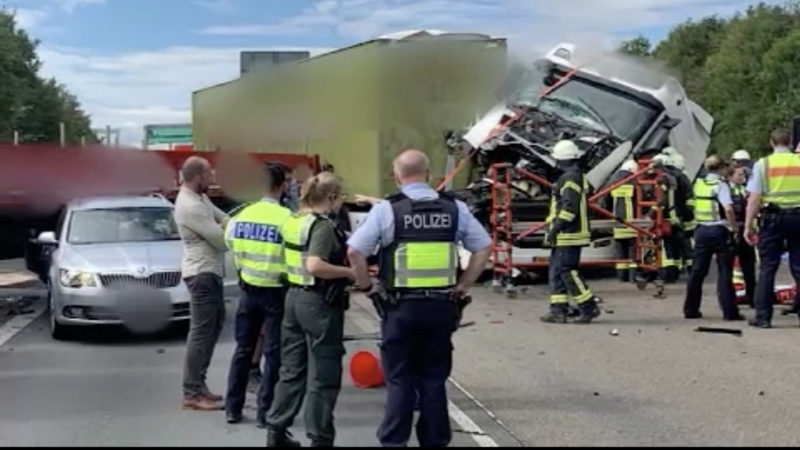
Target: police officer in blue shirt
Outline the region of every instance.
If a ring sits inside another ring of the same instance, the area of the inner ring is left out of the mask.
[[[392,300],[382,312],[382,361],[387,382],[387,401],[384,419],[378,431],[378,438],[383,446],[406,446],[411,434],[415,403],[419,392],[420,417],[416,428],[419,444],[424,447],[448,445],[451,439],[445,384],[452,370],[452,348],[451,337],[457,326],[457,300],[465,296],[468,289],[485,269],[491,249],[491,240],[485,229],[469,211],[466,205],[447,194],[438,193],[427,184],[429,176],[429,160],[425,154],[417,150],[407,150],[394,161],[394,173],[401,192],[372,207],[365,222],[349,239],[349,257],[356,274],[357,285],[372,296],[380,284],[384,286]],[[380,281],[369,279],[366,258],[380,248]],[[467,270],[457,279],[457,242],[472,253]]]

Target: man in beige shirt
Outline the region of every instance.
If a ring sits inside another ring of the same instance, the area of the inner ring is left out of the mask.
[[[206,410],[219,410],[223,408],[222,397],[211,393],[206,384],[206,374],[217,342],[223,327],[225,314],[223,280],[223,257],[227,248],[223,232],[229,217],[211,203],[206,193],[213,180],[213,172],[207,160],[199,157],[189,157],[182,168],[183,183],[175,203],[175,217],[184,246],[182,266],[182,274],[191,295],[190,310],[191,314],[183,381],[183,407],[187,409]]]

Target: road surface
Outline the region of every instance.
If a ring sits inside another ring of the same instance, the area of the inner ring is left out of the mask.
[[[795,432],[800,401],[798,344],[800,336],[797,317],[776,317],[773,330],[751,329],[741,322],[722,323],[712,281],[707,284],[703,308],[706,319],[686,322],[681,313],[684,285],[669,285],[667,300],[653,299],[652,290],[643,292],[611,280],[590,280],[590,285],[605,299],[604,314],[590,326],[540,324],[538,317],[545,312],[546,286],[534,286],[515,300],[478,288],[464,320],[475,324],[455,334],[455,363],[450,391],[455,445],[567,445],[571,446],[670,445],[800,445],[800,436]],[[265,436],[252,422],[233,426],[225,424],[223,414],[181,411],[179,404],[184,342],[178,335],[143,338],[101,334],[74,342],[56,342],[49,339],[46,312],[33,321],[16,317],[0,327],[0,445],[229,445],[262,446]],[[383,390],[356,390],[346,376],[336,418],[339,431],[337,445],[372,446],[382,412]],[[216,353],[209,378],[212,389],[222,393],[232,348],[230,319]],[[348,317],[348,334],[374,333],[377,328],[366,299],[356,298]],[[694,332],[697,325],[726,327],[743,330],[742,337]],[[375,342],[349,342],[349,354],[360,348],[375,348]],[[7,340],[2,337],[10,324],[19,327]],[[301,422],[294,429],[295,435],[305,440]],[[743,313],[752,318],[752,311],[743,307]],[[227,305],[230,318],[234,303]],[[254,410],[245,411],[252,421]]]

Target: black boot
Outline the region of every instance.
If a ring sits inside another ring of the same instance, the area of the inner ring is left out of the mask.
[[[541,322],[550,323],[563,324],[567,323],[567,317],[569,313],[569,309],[568,304],[550,304],[550,310],[547,315],[540,317]]]
[[[271,448],[297,448],[302,447],[298,441],[292,439],[290,434],[286,431],[268,428],[267,435],[266,447]]]
[[[589,324],[594,319],[600,316],[600,310],[595,299],[593,297],[591,300],[581,303],[578,307],[580,311],[580,317],[575,319],[574,323],[579,324]]]

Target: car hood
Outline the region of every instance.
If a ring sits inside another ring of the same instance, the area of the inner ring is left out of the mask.
[[[84,270],[101,273],[114,273],[149,274],[154,272],[175,271],[180,271],[182,254],[182,244],[180,240],[172,241],[79,245],[64,246],[57,263],[61,268]]]

